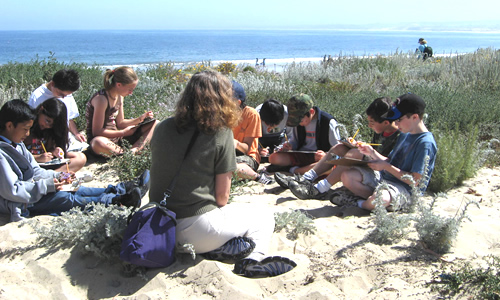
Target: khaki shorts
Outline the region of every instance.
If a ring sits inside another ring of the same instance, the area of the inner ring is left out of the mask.
[[[387,209],[390,211],[398,210],[405,205],[410,196],[410,194],[403,183],[397,183],[384,180],[381,177],[381,173],[370,168],[364,167],[354,166],[353,168],[357,170],[361,173],[362,177],[362,183],[367,186],[375,190],[379,184],[383,182],[387,184],[388,188],[387,191],[389,192],[391,199],[391,205]]]
[[[238,155],[240,156],[236,156],[236,164],[243,163],[247,165],[253,170],[256,172],[259,166],[259,164],[255,159],[250,156],[246,155]]]

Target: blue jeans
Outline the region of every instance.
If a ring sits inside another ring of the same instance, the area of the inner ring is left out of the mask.
[[[28,208],[30,215],[53,214],[58,214],[69,210],[74,207],[84,208],[89,203],[100,203],[106,205],[106,206],[111,205],[113,197],[126,193],[125,188],[123,183],[119,183],[117,186],[110,185],[106,188],[94,188],[81,186],[76,192],[69,192],[59,191],[54,193],[50,193],[44,196],[37,202],[33,204],[33,206]]]

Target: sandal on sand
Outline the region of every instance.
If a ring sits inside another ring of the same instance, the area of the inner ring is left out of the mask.
[[[202,254],[205,258],[212,260],[224,261],[227,260],[240,260],[247,256],[252,252],[256,245],[254,241],[246,237],[235,237],[230,240],[220,247],[216,249],[206,253]]]
[[[268,257],[259,262],[253,259],[244,259],[239,261],[235,264],[233,272],[239,275],[251,278],[260,277],[271,277],[280,275],[285,273],[293,269],[297,264],[291,260],[285,257],[277,256],[272,256]]]

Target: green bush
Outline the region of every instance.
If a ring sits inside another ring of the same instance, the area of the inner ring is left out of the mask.
[[[275,213],[274,217],[275,219],[275,232],[279,232],[284,229],[286,233],[287,238],[291,240],[296,240],[299,234],[306,234],[304,235],[313,234],[317,231],[313,221],[311,217],[302,212],[297,210],[291,212]]]
[[[124,140],[124,146],[125,150],[123,154],[116,156],[112,156],[109,162],[109,167],[117,172],[118,177],[120,182],[132,180],[137,177],[141,175],[145,170],[151,168],[151,152],[149,144],[145,145],[145,146],[139,153],[135,154],[130,151],[130,145]]]
[[[230,66],[231,76],[245,87],[249,106],[255,106],[272,97],[284,103],[293,95],[301,92],[310,94],[319,108],[330,113],[344,126],[343,135],[350,136],[360,127],[360,137],[369,141],[371,133],[364,120],[364,111],[374,98],[385,96],[395,97],[408,92],[416,93],[426,101],[427,126],[436,137],[439,149],[436,163],[429,190],[437,192],[447,190],[474,175],[475,170],[481,166],[486,158],[489,165],[498,165],[500,155],[494,141],[500,139],[500,98],[498,94],[500,87],[500,52],[492,49],[481,49],[474,53],[433,59],[425,63],[418,61],[412,53],[397,52],[391,56],[355,57],[339,54],[336,58],[320,64],[310,63],[293,63],[285,66],[283,72],[279,73],[243,66]],[[51,78],[53,73],[62,68],[72,68],[77,70],[82,78],[82,86],[74,95],[81,115],[75,120],[80,131],[85,129],[85,106],[91,95],[102,87],[103,67],[72,63],[68,64],[59,62],[51,52],[47,58],[36,57],[28,63],[13,62],[0,66],[0,104],[15,98],[27,99],[33,90]],[[214,68],[209,61],[196,64],[178,65],[168,62],[137,69],[139,83],[133,95],[126,97],[124,104],[125,118],[134,118],[149,110],[153,111],[157,119],[162,120],[172,115],[177,100],[187,81],[194,72]],[[484,143],[487,157],[477,149]]]
[[[75,247],[76,250],[84,254],[92,254],[97,257],[110,261],[118,262],[120,249],[124,231],[127,225],[127,221],[128,215],[132,212],[129,208],[113,206],[106,207],[98,203],[89,205],[84,209],[74,208],[67,212],[63,212],[60,217],[51,219],[50,226],[41,226],[38,222],[34,221],[30,222],[39,239],[38,246],[45,247],[52,249],[59,247],[64,248]]]
[[[429,190],[437,192],[445,191],[457,185],[462,184],[465,179],[473,177],[478,169],[484,161],[484,156],[480,150],[480,145],[478,135],[478,126],[468,126],[467,132],[463,133],[460,129],[457,123],[454,129],[448,130],[435,130],[433,133],[435,137],[438,148],[438,153],[436,158],[435,167],[429,186]]]
[[[436,280],[431,282],[433,290],[438,290],[441,295],[448,297],[475,299],[489,299],[496,300],[500,299],[500,258],[496,256],[489,256],[484,259],[487,268],[475,268],[468,262],[459,263],[459,265],[452,265],[452,270],[448,272],[440,271],[436,271]]]

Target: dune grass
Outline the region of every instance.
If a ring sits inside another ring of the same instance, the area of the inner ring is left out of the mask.
[[[374,98],[385,96],[395,98],[404,93],[410,92],[420,95],[427,103],[426,125],[435,135],[439,150],[438,159],[429,189],[434,192],[445,191],[472,176],[479,167],[485,164],[498,165],[500,156],[498,146],[494,141],[500,139],[500,98],[498,94],[500,87],[500,52],[492,49],[480,49],[474,53],[450,57],[433,58],[423,62],[405,53],[369,58],[345,56],[323,64],[311,63],[290,64],[280,73],[234,65],[227,62],[214,66],[209,61],[177,68],[169,61],[137,70],[141,80],[133,95],[126,98],[124,108],[126,117],[137,116],[147,110],[152,110],[158,119],[164,119],[171,115],[178,97],[192,74],[199,71],[209,69],[217,70],[240,82],[246,88],[248,105],[255,106],[271,97],[285,103],[294,94],[302,92],[312,96],[317,106],[333,115],[346,129],[344,135],[352,135],[360,125],[360,138],[369,139],[372,133],[364,121],[364,110]],[[26,63],[13,62],[0,66],[0,104],[15,98],[27,99],[32,91],[50,78],[53,73],[62,68],[72,68],[78,70],[82,79],[82,87],[74,94],[81,116],[75,120],[81,131],[85,129],[84,109],[89,97],[102,86],[102,75],[104,70],[101,66],[59,62],[52,53],[47,59],[37,57]]]

